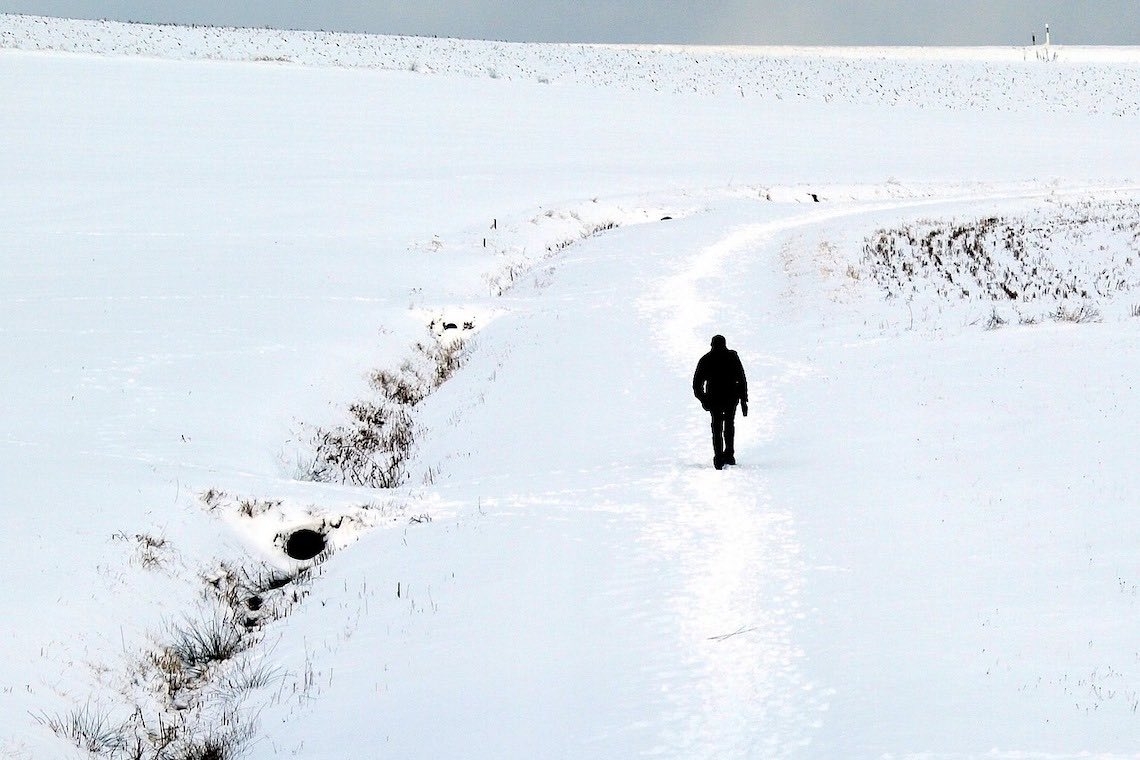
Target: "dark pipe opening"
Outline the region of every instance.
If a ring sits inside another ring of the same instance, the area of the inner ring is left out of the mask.
[[[286,554],[291,558],[297,560],[310,560],[320,554],[326,547],[326,539],[324,535],[316,531],[308,529],[300,529],[289,535],[285,547]]]

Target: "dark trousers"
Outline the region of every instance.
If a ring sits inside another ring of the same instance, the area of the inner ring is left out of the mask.
[[[714,408],[710,410],[711,416],[711,428],[714,456],[718,460],[722,460],[727,457],[734,457],[734,437],[735,429],[734,422],[736,410],[736,403],[727,408]]]

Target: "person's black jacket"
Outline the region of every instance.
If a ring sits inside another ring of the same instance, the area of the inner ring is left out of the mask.
[[[747,381],[742,364],[736,351],[721,347],[715,347],[699,360],[693,378],[693,393],[707,410],[729,410],[739,402],[748,403]]]

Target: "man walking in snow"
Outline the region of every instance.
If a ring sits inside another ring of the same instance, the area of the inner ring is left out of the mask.
[[[711,415],[711,426],[715,469],[722,470],[725,464],[735,465],[734,448],[734,421],[737,404],[740,404],[743,417],[748,415],[748,397],[746,376],[737,352],[727,348],[726,339],[718,334],[711,339],[711,350],[699,360],[693,378],[693,393]]]

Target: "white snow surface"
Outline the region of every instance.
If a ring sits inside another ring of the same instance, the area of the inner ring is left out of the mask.
[[[149,26],[0,15],[0,355],[0,450],[6,569],[0,689],[0,758],[87,756],[47,728],[54,716],[101,715],[110,726],[139,710],[209,711],[220,690],[162,700],[141,667],[204,608],[220,564],[312,570],[289,613],[264,623],[251,647],[208,673],[242,689],[237,714],[253,732],[240,757],[561,758],[1124,758],[1140,753],[1140,436],[1140,357],[1140,50],[1123,48],[895,49],[757,49],[513,44],[320,33]],[[412,411],[416,434],[406,485],[382,490],[303,480],[313,429],[342,423],[377,369],[396,369],[441,322],[466,323],[463,367]],[[750,416],[738,418],[737,467],[713,470],[707,417],[690,393],[692,367],[718,331],[739,351],[750,380]],[[997,249],[991,271],[937,248],[940,270],[923,258],[922,232],[975,227],[992,218],[1026,247]],[[285,558],[280,537],[296,526],[326,529],[334,550],[314,565]],[[1075,286],[994,300],[984,287],[1018,268],[1027,278]],[[897,270],[871,265],[873,240],[895,237]],[[1084,309],[1098,320],[1057,319]]]

